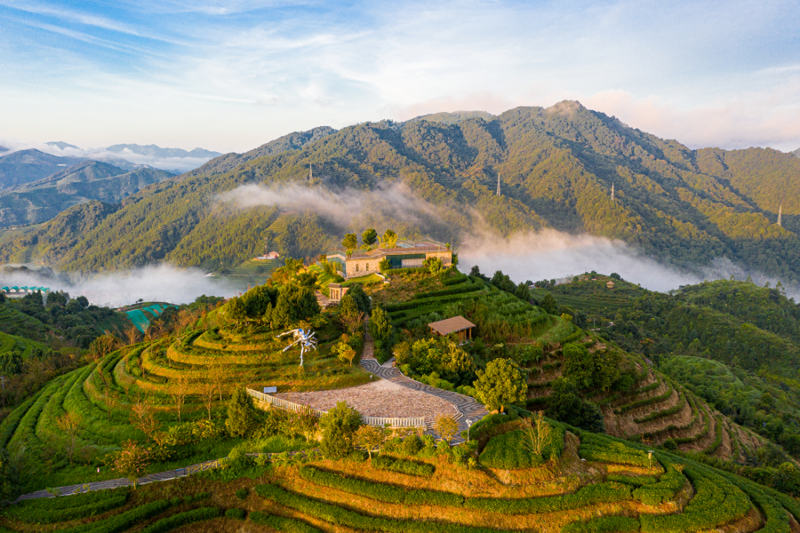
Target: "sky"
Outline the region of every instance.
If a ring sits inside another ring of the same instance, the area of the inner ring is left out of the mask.
[[[426,113],[477,109],[497,113],[518,106],[548,106],[569,98],[661,137],[676,139],[691,147],[716,146],[729,149],[763,145],[786,151],[800,149],[800,8],[792,1],[727,1],[502,2],[380,2],[147,0],[103,2],[82,1],[0,0],[0,138],[21,144],[61,140],[86,148],[128,143],[242,152],[285,134],[322,125],[339,128],[365,121],[404,120]]]

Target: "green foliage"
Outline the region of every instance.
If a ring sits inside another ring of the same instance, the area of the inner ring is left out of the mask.
[[[396,472],[414,476],[429,477],[433,475],[435,471],[435,467],[433,465],[426,463],[393,458],[385,455],[372,458],[371,464],[374,468]]]
[[[329,459],[342,459],[353,451],[353,436],[362,423],[361,416],[358,412],[351,408],[344,402],[338,402],[337,405],[320,418],[319,424],[323,432],[320,448],[324,456]]]
[[[296,285],[290,284],[282,287],[278,294],[277,299],[272,318],[276,325],[280,326],[289,327],[298,321],[302,320],[309,321],[320,313],[320,307],[313,290],[306,287],[300,287]]]
[[[211,507],[203,507],[180,513],[161,519],[142,529],[142,533],[162,533],[173,530],[188,524],[220,517],[223,514],[219,508]],[[225,516],[229,516],[227,511]]]
[[[469,354],[453,340],[440,337],[434,337],[417,340],[410,347],[407,342],[396,346],[396,366],[406,368],[411,375],[417,379],[435,374],[436,379],[441,378],[455,385],[471,385],[476,375],[476,366]]]
[[[406,489],[391,485],[375,483],[341,475],[310,466],[303,466],[299,472],[300,477],[315,484],[340,490],[388,503],[403,503],[405,499]]]
[[[552,435],[550,443],[544,447],[541,454],[537,456],[526,449],[525,441],[526,437],[522,429],[515,430],[492,437],[480,455],[480,463],[486,467],[506,470],[511,469],[528,468],[540,465],[552,457],[559,457],[563,451],[565,431],[561,425],[551,424],[552,430]]]
[[[599,432],[603,430],[603,417],[601,411],[596,405],[580,396],[577,388],[571,380],[564,378],[557,378],[552,385],[552,391],[547,403],[547,417],[592,431]]]
[[[522,514],[551,512],[575,509],[595,504],[615,502],[629,500],[631,496],[631,490],[627,485],[613,483],[598,483],[583,487],[573,494],[535,498],[505,499],[479,498],[470,498],[465,501],[465,508],[505,514]]]
[[[225,511],[224,516],[227,518],[238,520],[245,520],[247,512],[243,509],[237,508],[230,508]]]
[[[362,242],[367,245],[371,246],[378,240],[378,236],[377,231],[373,228],[369,228],[362,233]]]
[[[7,508],[3,514],[8,517],[17,520],[30,523],[43,524],[72,520],[96,515],[108,510],[116,508],[125,504],[129,495],[129,490],[127,489],[108,490],[82,493],[74,496],[49,499],[26,500]]]
[[[598,435],[585,432],[580,432],[581,443],[578,452],[580,457],[587,460],[629,465],[641,467],[649,467],[651,463],[647,453],[629,446],[621,442],[612,440]],[[657,461],[653,459],[652,464],[657,465]]]
[[[635,533],[639,531],[640,524],[638,519],[630,517],[620,516],[603,516],[586,521],[574,522],[568,524],[561,529],[562,533]]]
[[[656,483],[652,483],[646,484],[634,490],[632,494],[634,499],[640,501],[646,505],[657,505],[663,502],[672,500],[680,490],[684,487],[687,482],[686,478],[681,471],[672,466],[668,470]]]
[[[226,429],[230,435],[238,437],[246,437],[253,431],[258,420],[258,413],[254,405],[253,400],[244,387],[237,387],[228,403],[227,410]]]
[[[502,411],[505,405],[523,401],[526,397],[527,387],[524,375],[513,361],[506,359],[496,359],[487,363],[485,371],[480,370],[476,371],[477,379],[474,383],[478,395],[478,399],[491,410],[498,409]]]
[[[322,533],[320,530],[302,521],[296,519],[283,517],[275,515],[270,515],[257,511],[250,514],[250,520],[254,523],[265,526],[280,532],[291,533]]]

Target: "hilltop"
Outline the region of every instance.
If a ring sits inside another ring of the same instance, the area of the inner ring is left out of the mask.
[[[446,241],[463,238],[477,226],[504,236],[548,227],[570,233],[585,233],[620,239],[656,259],[691,269],[721,257],[791,283],[800,279],[800,241],[795,233],[800,185],[788,179],[800,171],[800,159],[769,149],[726,150],[714,149],[691,150],[676,141],[661,139],[571,101],[548,108],[520,107],[493,117],[459,117],[450,123],[421,120],[359,124],[336,131],[326,128],[288,135],[250,153],[225,155],[173,180],[143,189],[94,229],[85,243],[59,259],[54,266],[79,271],[108,270],[164,261],[231,268],[249,259],[247,248],[260,241],[272,215],[268,207],[243,210],[219,201],[220,195],[248,183],[277,188],[292,184],[318,191],[321,198],[369,191],[380,197],[382,191],[402,183],[420,206],[430,204],[426,217],[410,220],[400,211],[372,213],[367,206],[349,214],[378,227],[403,227]],[[299,212],[299,223],[310,234],[334,237],[342,233],[341,220],[326,213]],[[783,201],[783,228],[776,224],[778,207]],[[284,255],[291,251],[293,237],[287,234]],[[230,243],[223,251],[210,245],[220,241]],[[494,195],[499,175],[503,195]],[[326,250],[320,247],[308,251],[309,256]],[[191,257],[178,252],[191,248]],[[310,164],[315,174],[309,182]],[[611,201],[612,184],[617,192]]]
[[[83,158],[62,157],[50,155],[35,149],[17,151],[0,157],[0,190],[12,188],[42,179],[75,164],[81,162]]]

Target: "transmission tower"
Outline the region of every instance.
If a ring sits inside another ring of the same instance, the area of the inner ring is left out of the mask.
[[[501,183],[500,176],[498,173],[497,188],[496,195],[499,196],[501,195]]]
[[[783,204],[779,205],[779,210],[777,223],[779,227],[782,227],[782,205]]]
[[[611,196],[611,201],[614,202],[615,200],[615,185],[616,184],[612,183]]]

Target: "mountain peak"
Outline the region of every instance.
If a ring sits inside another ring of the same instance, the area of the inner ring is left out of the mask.
[[[586,109],[578,100],[565,100],[555,104],[552,106],[546,109],[547,112],[567,116],[573,116],[579,112]]]
[[[56,141],[58,142],[49,142],[45,143],[46,145],[56,147],[61,150],[68,148],[76,149],[80,149],[80,148],[74,145],[61,141]]]
[[[195,148],[191,151],[187,151],[179,148],[162,148],[153,144],[148,145],[128,144],[118,144],[107,147],[106,150],[116,153],[123,153],[126,151],[141,155],[166,158],[214,158],[223,154],[216,152],[199,148]]]

